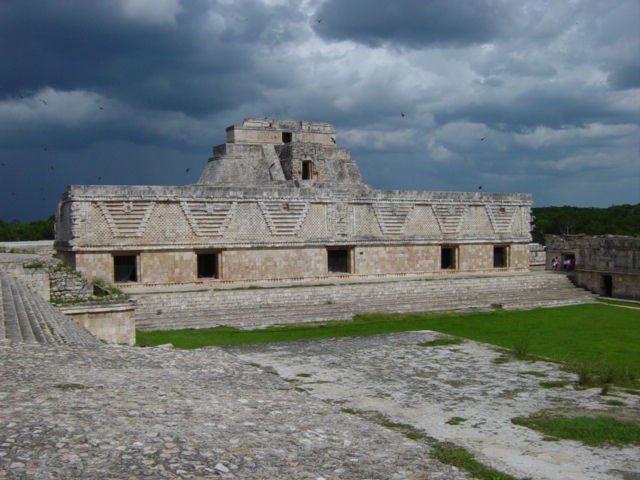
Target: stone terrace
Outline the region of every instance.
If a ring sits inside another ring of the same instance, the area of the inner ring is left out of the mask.
[[[498,304],[507,309],[520,309],[594,302],[594,295],[573,285],[565,276],[547,272],[452,276],[444,278],[392,279],[354,283],[337,278],[333,281],[344,283],[315,286],[298,285],[294,286],[248,290],[213,290],[160,292],[136,294],[136,326],[141,330],[213,327],[219,325],[242,327],[256,327],[277,323],[308,322],[351,319],[355,313],[372,312],[409,312],[489,309]]]

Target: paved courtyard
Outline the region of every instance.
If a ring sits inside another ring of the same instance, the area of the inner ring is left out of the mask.
[[[567,374],[546,363],[513,362],[497,365],[492,362],[499,354],[484,346],[470,342],[454,347],[422,347],[417,344],[439,336],[431,332],[416,332],[369,337],[188,351],[165,348],[54,346],[28,344],[0,345],[0,478],[66,479],[213,478],[270,479],[467,479],[464,473],[429,458],[430,440],[412,440],[360,413],[374,411],[395,422],[409,424],[436,440],[448,440],[472,450],[481,461],[520,477],[543,478],[638,479],[640,474],[640,448],[589,448],[570,441],[544,442],[540,434],[511,424],[510,418],[548,408],[612,409],[597,390],[542,389],[532,371],[549,375],[543,379],[565,378]],[[640,409],[638,396],[620,395],[628,414],[637,416]],[[455,416],[467,419],[457,426],[445,422]]]
[[[600,395],[600,389],[575,390],[571,385],[560,388],[541,388],[540,382],[575,378],[552,363],[516,361],[498,364],[493,361],[501,354],[485,345],[470,341],[458,346],[430,347],[418,345],[444,336],[433,332],[410,332],[396,334],[277,344],[236,347],[227,349],[243,359],[273,370],[281,377],[292,382],[309,395],[357,412],[378,412],[394,423],[408,424],[439,441],[450,441],[471,451],[484,463],[518,477],[554,479],[640,479],[640,448],[601,448],[587,447],[575,441],[545,441],[540,433],[511,423],[511,419],[548,409],[564,412],[589,414],[598,411],[623,411],[628,418],[640,419],[640,397],[616,392],[614,397]],[[627,407],[613,407],[606,404],[613,398],[623,401]],[[455,417],[460,417],[457,425],[446,423]]]

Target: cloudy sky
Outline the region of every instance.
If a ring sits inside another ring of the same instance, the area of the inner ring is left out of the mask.
[[[1,0],[0,13],[0,219],[41,220],[52,214],[67,184],[183,184],[196,182],[214,145],[224,142],[224,128],[250,116],[325,121],[336,125],[339,145],[349,147],[367,183],[374,188],[467,191],[527,192],[534,194],[535,206],[560,205],[597,206],[640,202],[640,0],[577,0],[324,0]]]

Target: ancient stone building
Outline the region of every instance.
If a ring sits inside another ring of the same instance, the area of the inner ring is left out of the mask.
[[[197,184],[178,186],[121,186],[73,185],[63,194],[57,213],[55,247],[60,257],[88,277],[100,277],[128,288],[175,285],[208,285],[234,281],[318,278],[339,275],[358,277],[429,273],[527,271],[529,256],[531,195],[476,192],[470,193],[374,190],[364,184],[356,164],[346,149],[338,146],[334,127],[326,123],[247,118],[242,124],[226,128],[226,143],[216,146]]]
[[[545,241],[547,248],[547,269],[552,269],[551,263],[555,257],[560,261],[560,269],[564,270],[564,262],[568,259],[570,272],[575,272],[575,283],[601,295],[629,299],[640,300],[640,238],[608,235],[602,236],[574,235],[545,235]]]

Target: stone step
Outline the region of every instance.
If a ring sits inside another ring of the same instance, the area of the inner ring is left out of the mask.
[[[453,278],[424,281],[400,281],[384,283],[368,283],[291,288],[285,287],[250,290],[198,291],[138,295],[136,317],[138,330],[209,327],[218,325],[253,326],[280,323],[349,319],[357,312],[405,312],[484,309],[500,303],[505,309],[528,308],[593,302],[593,295],[575,287],[563,276],[546,273],[534,273],[488,277]]]
[[[76,345],[97,346],[101,344],[98,340],[77,324],[60,313],[55,307],[35,293],[22,282],[0,271],[0,289],[2,293],[0,297],[2,314],[2,338],[15,342],[42,343],[54,343]]]

